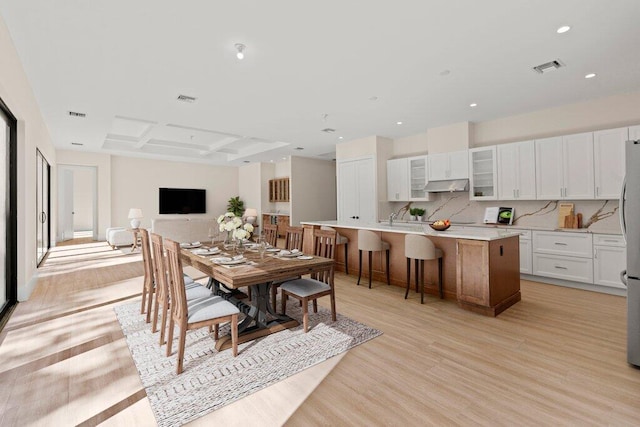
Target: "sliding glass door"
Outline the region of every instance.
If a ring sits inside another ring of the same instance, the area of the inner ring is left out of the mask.
[[[37,254],[37,263],[40,264],[50,248],[50,180],[50,165],[39,150],[37,150],[36,162],[36,172],[37,176],[36,183],[36,232]]]
[[[0,321],[7,314],[10,308],[17,300],[16,257],[17,251],[16,228],[17,221],[16,206],[16,179],[17,175],[16,162],[16,120],[0,99],[0,156],[2,163],[0,170]]]

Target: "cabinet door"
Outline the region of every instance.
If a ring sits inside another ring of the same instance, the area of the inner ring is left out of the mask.
[[[554,137],[550,138],[535,140],[535,154],[536,191],[537,199],[548,200],[561,199],[563,196],[563,180],[562,137]]]
[[[536,175],[535,152],[535,145],[533,140],[516,143],[517,147],[517,179],[516,198],[524,200],[536,200]]]
[[[564,186],[563,199],[594,199],[594,169],[593,146],[593,132],[586,133],[563,136],[563,178]]]
[[[398,159],[387,160],[387,201],[405,201],[409,200],[408,167],[408,163],[406,158],[402,158]]]
[[[594,246],[594,284],[624,289],[627,288],[622,283],[620,279],[620,272],[626,268],[626,248],[622,247],[598,246]]]
[[[461,239],[457,241],[457,296],[458,300],[480,305],[488,306],[490,302],[489,283],[489,257],[488,242],[484,241],[461,240]]]
[[[640,126],[633,126],[629,128],[629,140],[640,140]]]
[[[437,154],[431,154],[427,156],[428,170],[428,180],[431,181],[446,180],[449,168],[449,153],[439,153]]]
[[[517,198],[516,194],[518,171],[518,158],[519,160],[517,143],[511,143],[497,146],[498,181],[497,179],[498,193],[499,200],[513,200]]]
[[[469,159],[468,150],[458,151],[449,153],[449,171],[447,179],[465,179],[469,178]]]
[[[469,175],[470,179],[470,187],[469,200],[497,200],[497,178],[496,155],[496,146],[485,147],[468,150],[470,171]]]
[[[343,221],[352,219],[356,219],[359,213],[358,205],[357,172],[357,161],[347,161],[345,162],[340,162],[338,166],[337,180],[338,192],[338,220]]]
[[[373,159],[364,159],[357,162],[357,173],[356,177],[357,183],[357,189],[356,198],[358,206],[358,210],[357,219],[363,222],[375,222],[377,219],[377,215],[376,178],[376,171]]]
[[[429,196],[424,189],[426,185],[428,175],[427,156],[419,156],[417,157],[412,157],[408,159],[409,173],[409,200],[414,201],[422,201],[429,200]]]
[[[519,239],[520,255],[520,273],[527,274],[533,274],[532,261],[532,244],[531,240],[525,240]]]
[[[629,138],[628,128],[617,128],[593,133],[594,139],[594,163],[595,199],[619,199],[623,179],[625,174],[625,141]]]

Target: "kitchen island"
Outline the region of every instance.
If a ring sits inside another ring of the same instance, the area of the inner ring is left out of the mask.
[[[391,226],[388,222],[361,224],[356,222],[336,221],[302,222],[305,227],[305,246],[311,243],[312,230],[321,226],[330,226],[349,239],[347,255],[350,266],[356,266],[358,262],[358,229],[366,229],[379,233],[382,239],[390,244],[390,266],[391,284],[406,288],[406,259],[404,251],[404,239],[406,234],[419,234],[428,236],[436,246],[443,251],[443,282],[444,298],[458,301],[459,307],[490,316],[495,316],[520,300],[519,243],[518,232],[496,229],[470,229],[453,226],[445,231],[434,231],[426,224],[417,224],[395,223]],[[438,282],[437,261],[426,261],[425,274],[425,293],[438,295]],[[386,265],[384,253],[379,252],[374,254],[372,269],[373,280],[386,282]],[[336,251],[336,269],[344,271],[345,255],[342,251]],[[367,278],[368,266],[368,257],[363,257],[362,275]],[[356,269],[352,268],[352,274],[357,274]]]

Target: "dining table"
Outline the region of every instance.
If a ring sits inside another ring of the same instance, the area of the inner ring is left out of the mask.
[[[238,343],[244,343],[286,329],[298,326],[299,322],[283,313],[277,313],[276,308],[271,306],[270,297],[270,290],[272,283],[330,270],[334,268],[334,259],[317,256],[311,256],[301,253],[297,256],[281,256],[276,252],[268,252],[261,254],[256,250],[246,250],[242,256],[243,262],[230,265],[220,264],[220,257],[232,258],[233,253],[229,253],[221,247],[218,253],[212,254],[201,249],[212,249],[217,246],[196,248],[181,248],[181,257],[183,264],[193,267],[209,277],[207,286],[217,295],[236,305],[245,316],[238,326]],[[220,337],[215,346],[218,351],[231,347],[230,335]],[[251,289],[249,301],[241,290],[248,287]]]

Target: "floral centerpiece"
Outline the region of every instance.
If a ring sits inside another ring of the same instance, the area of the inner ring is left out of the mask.
[[[241,240],[249,238],[254,230],[253,224],[247,223],[244,224],[241,218],[237,216],[232,212],[228,212],[219,216],[217,220],[220,232],[227,232],[227,240],[231,240],[231,238]]]

